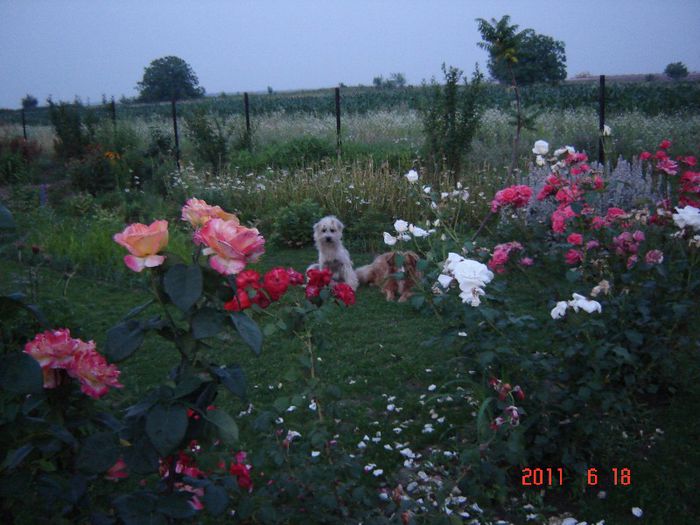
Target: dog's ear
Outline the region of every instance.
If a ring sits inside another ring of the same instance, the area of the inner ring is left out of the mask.
[[[313,226],[313,229],[314,233],[318,233],[320,231],[322,222],[323,222],[323,219],[318,220]]]
[[[338,229],[341,234],[344,229],[344,225],[337,217],[333,217],[333,221],[336,228],[337,229]]]

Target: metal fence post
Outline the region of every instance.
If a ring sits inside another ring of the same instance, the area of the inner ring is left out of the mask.
[[[336,86],[335,91],[335,104],[336,122],[337,144],[337,156],[340,157],[341,155],[341,149],[342,145],[341,140],[341,125],[340,102],[340,88]]]
[[[601,165],[605,166],[605,156],[603,134],[605,123],[605,105],[606,101],[605,92],[605,75],[600,75],[599,86],[599,133],[598,156],[598,161]]]
[[[177,168],[179,173],[181,168],[180,165],[180,159],[179,142],[177,122],[176,102],[174,98],[171,101],[172,114],[173,126],[175,142],[175,155]]]

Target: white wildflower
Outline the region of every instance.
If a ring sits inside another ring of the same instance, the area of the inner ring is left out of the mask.
[[[410,170],[409,172],[405,174],[405,176],[408,181],[408,182],[413,183],[417,182],[418,178],[419,178],[418,173],[414,170]]]

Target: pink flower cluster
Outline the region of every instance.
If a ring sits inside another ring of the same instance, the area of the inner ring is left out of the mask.
[[[516,241],[511,241],[511,242],[495,245],[492,257],[487,264],[488,268],[496,273],[501,274],[505,273],[506,269],[505,266],[513,253],[518,252],[523,250],[523,245]],[[532,259],[528,258],[523,258],[520,263],[527,267],[532,264]]]
[[[617,236],[613,237],[613,244],[615,252],[618,256],[626,257],[627,261],[626,265],[628,269],[632,268],[638,260],[639,244],[645,240],[645,235],[642,231],[638,230],[633,233],[626,231],[623,232]]]
[[[640,154],[639,159],[645,161],[650,160],[653,164],[654,170],[663,174],[673,176],[677,175],[682,165],[686,167],[686,171],[680,176],[678,189],[679,195],[678,203],[682,206],[700,206],[700,172],[689,171],[687,168],[694,168],[697,164],[697,160],[695,156],[677,156],[675,161],[671,160],[670,156],[668,152],[671,146],[671,140],[665,139],[659,145],[658,150],[654,154],[644,151]]]
[[[99,398],[108,392],[109,387],[122,388],[118,380],[120,372],[115,365],[109,365],[104,357],[96,351],[96,347],[94,341],[85,342],[80,339],[72,338],[68,329],[58,330],[48,330],[43,333],[37,334],[33,340],[26,343],[24,351],[38,361],[42,369],[44,380],[44,388],[50,389],[58,387],[63,382],[64,372],[80,382],[82,392],[93,398]]]
[[[520,208],[526,206],[530,201],[532,194],[532,189],[526,185],[514,185],[498,191],[491,203],[491,210],[494,214],[504,207],[510,206],[514,208]]]

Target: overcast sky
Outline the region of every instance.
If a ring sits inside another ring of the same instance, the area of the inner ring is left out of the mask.
[[[27,92],[37,97],[42,105],[50,94],[54,100],[72,100],[77,95],[84,101],[99,102],[102,96],[136,96],[135,87],[150,61],[166,55],[178,55],[190,64],[208,93],[296,89],[362,84],[371,85],[373,77],[402,71],[411,85],[439,75],[443,61],[471,73],[477,61],[486,72],[486,53],[476,45],[480,40],[475,19],[511,15],[511,22],[565,42],[569,77],[585,71],[594,74],[660,73],[669,62],[683,61],[690,71],[700,71],[700,0],[402,0],[287,0],[226,1],[220,0],[0,0],[0,107],[16,109]]]

